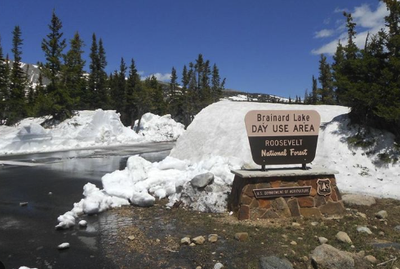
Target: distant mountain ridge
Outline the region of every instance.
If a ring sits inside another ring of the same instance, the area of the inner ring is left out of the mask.
[[[242,91],[231,89],[223,89],[223,97],[233,101],[243,101],[258,102],[281,103],[289,103],[289,99],[282,97],[274,95],[261,93],[250,93]],[[27,79],[29,86],[36,88],[39,82],[40,70],[39,66],[36,64],[21,63],[22,70],[26,73]],[[168,91],[169,82],[158,81],[163,87],[164,91]],[[46,78],[42,76],[42,82],[44,86],[48,85],[50,81]],[[8,65],[12,66],[12,61],[10,61]]]

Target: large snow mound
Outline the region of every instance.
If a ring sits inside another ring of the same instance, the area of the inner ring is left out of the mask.
[[[400,164],[387,164],[380,162],[379,155],[385,153],[394,146],[394,136],[386,131],[373,130],[371,135],[375,141],[374,149],[364,149],[349,146],[346,139],[358,133],[358,126],[350,126],[348,116],[349,108],[340,106],[314,105],[296,105],[261,103],[250,103],[246,102],[238,103],[226,101],[221,101],[202,110],[195,118],[184,134],[178,140],[170,155],[175,158],[188,160],[194,163],[202,161],[214,156],[221,156],[236,162],[240,161],[242,166],[249,168],[258,167],[252,160],[250,148],[244,122],[244,117],[249,110],[317,110],[321,116],[321,125],[316,156],[311,166],[320,166],[339,171],[337,178],[339,189],[343,192],[354,192],[372,195],[378,197],[388,197],[400,199],[400,192],[398,186],[400,182]]]
[[[234,177],[230,171],[233,169],[258,167],[252,159],[244,121],[245,114],[251,110],[317,110],[322,117],[316,156],[311,166],[320,166],[339,171],[337,182],[340,191],[366,194],[378,197],[388,197],[400,199],[399,183],[400,173],[400,164],[385,164],[379,161],[379,154],[386,152],[394,146],[394,137],[389,133],[373,129],[371,136],[375,140],[374,148],[365,149],[348,146],[347,139],[358,133],[358,126],[350,127],[348,116],[349,109],[341,106],[319,106],[293,105],[221,101],[202,110],[185,132],[178,140],[176,145],[167,158],[158,163],[151,163],[138,156],[129,157],[126,169],[107,174],[102,178],[103,190],[88,188],[93,191],[84,190],[85,199],[74,205],[74,209],[59,217],[60,227],[68,227],[74,223],[77,216],[82,213],[97,212],[110,208],[126,204],[128,200],[135,205],[150,206],[158,199],[168,197],[170,207],[177,201],[181,201],[187,206],[195,210],[211,212],[224,212],[227,208],[227,199]],[[214,173],[214,180],[204,188],[193,187],[191,182],[194,177],[209,172]]]
[[[94,111],[78,111],[74,117],[70,118],[51,128],[46,129],[39,125],[46,120],[46,117],[40,118],[27,118],[12,127],[6,126],[0,126],[0,154],[6,154],[49,151],[70,149],[88,147],[101,146],[136,143],[152,141],[172,141],[177,139],[184,131],[184,126],[176,122],[168,115],[162,117],[149,113],[144,114],[139,134],[138,134],[130,128],[124,126],[120,120],[120,115],[112,110],[106,111],[99,109]]]

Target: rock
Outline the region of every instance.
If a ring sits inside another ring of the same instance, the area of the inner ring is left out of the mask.
[[[384,236],[386,234],[382,231],[381,231],[378,233],[380,236]]]
[[[201,266],[197,266],[196,269],[202,269],[202,267]]]
[[[242,242],[247,240],[249,236],[247,232],[240,232],[235,234],[235,239]]]
[[[311,225],[314,226],[314,227],[319,225],[319,222],[311,222]]]
[[[181,245],[189,245],[191,243],[191,239],[189,237],[185,237],[181,239]]]
[[[291,217],[291,212],[286,202],[286,200],[282,197],[278,197],[280,198],[276,198],[272,203],[272,206],[279,215],[285,217]]]
[[[194,238],[193,237],[192,242],[195,243],[196,245],[200,245],[205,244],[203,243],[207,240],[202,236],[198,236]]]
[[[336,234],[336,239],[340,241],[345,243],[352,244],[352,240],[350,238],[347,233],[341,231]]]
[[[28,204],[28,202],[20,202],[19,204],[21,207],[29,205]]]
[[[343,215],[346,211],[342,203],[340,202],[336,202],[328,201],[327,204],[320,206],[319,209],[322,214],[333,215]]]
[[[194,243],[190,243],[190,245],[188,246],[193,247],[197,245]]]
[[[214,179],[214,174],[207,172],[207,173],[196,175],[191,181],[191,185],[196,188],[200,188],[200,189],[204,188],[208,185],[213,183]]]
[[[372,264],[376,264],[377,263],[377,259],[373,256],[372,255],[368,255],[364,257],[365,260]]]
[[[351,254],[347,252],[341,251],[328,244],[322,244],[313,250],[310,256],[313,267],[319,269],[319,268],[340,269],[349,269],[354,268],[355,265],[354,260],[351,256]]]
[[[367,219],[367,215],[366,214],[361,212],[357,212],[356,215],[361,217],[365,219]]]
[[[135,239],[135,236],[131,235],[132,236],[128,236],[128,238],[131,242],[132,241]]]
[[[297,243],[296,241],[291,241],[290,244],[294,246],[298,244]]]
[[[378,212],[374,215],[379,219],[385,219],[389,216],[388,215],[387,211],[383,210],[382,210]]]
[[[348,206],[352,206],[356,205],[361,206],[370,206],[376,204],[376,201],[374,197],[365,195],[355,194],[346,194],[342,196],[342,200],[345,205]]]
[[[250,207],[247,205],[241,205],[238,213],[238,219],[241,220],[245,220],[250,218]]]
[[[80,222],[78,223],[80,227],[87,227],[87,221],[85,220],[80,220],[82,221],[78,221]]]
[[[210,234],[208,237],[208,241],[212,243],[219,241],[218,240],[218,235],[216,234]]]
[[[358,225],[357,230],[359,233],[363,233],[372,234],[371,230],[367,227],[363,226],[359,226]]]
[[[54,193],[50,192],[49,191],[48,195],[52,195]]]
[[[224,267],[223,264],[219,263],[217,263],[214,265],[214,269],[220,269]]]
[[[398,225],[394,227],[394,229],[395,231],[400,232],[400,225]]]
[[[70,244],[66,242],[64,243],[63,243],[59,245],[58,244],[58,249],[61,250],[67,249],[70,248]]]
[[[320,243],[320,244],[324,244],[328,242],[328,239],[324,237],[319,237],[318,239]]]
[[[298,223],[297,222],[293,222],[292,225],[292,227],[299,227],[302,226]]]
[[[261,257],[260,260],[260,268],[263,269],[293,269],[293,265],[286,259],[287,258],[281,259],[275,256],[269,256],[267,257]]]

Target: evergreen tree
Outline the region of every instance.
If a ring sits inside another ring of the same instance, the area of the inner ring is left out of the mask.
[[[84,77],[84,70],[85,62],[82,58],[83,51],[82,48],[84,44],[79,35],[77,31],[73,38],[70,42],[70,49],[64,57],[64,65],[61,73],[63,86],[69,93],[74,102],[74,109],[84,109],[85,107],[84,100],[80,100],[80,97],[86,95],[86,80]]]
[[[131,59],[131,63],[129,67],[129,73],[127,81],[126,92],[126,103],[125,112],[127,116],[129,119],[129,124],[133,129],[135,118],[135,114],[137,111],[137,106],[135,102],[135,92],[139,86],[140,82],[140,77],[137,71],[134,59]]]
[[[333,80],[330,66],[326,58],[322,53],[321,55],[320,64],[319,66],[320,74],[319,78],[318,78],[321,85],[321,102],[324,104],[332,104],[334,103],[333,94]]]
[[[317,80],[313,75],[312,78],[312,90],[310,104],[314,104],[314,105],[318,103],[318,91]]]
[[[118,112],[123,113],[126,105],[126,74],[127,68],[125,62],[123,58],[121,58],[120,64],[120,68],[115,79],[116,79],[116,83],[112,93],[113,104],[117,109]],[[125,116],[124,118],[124,122],[126,122]]]
[[[62,66],[62,62],[61,62],[63,54],[62,53],[66,46],[66,41],[63,37],[63,33],[61,31],[62,27],[62,23],[56,15],[54,10],[53,10],[51,22],[49,26],[50,32],[47,36],[47,39],[43,39],[42,44],[42,49],[45,53],[46,61],[43,71],[45,76],[51,81],[47,88],[49,92],[56,90],[60,83],[58,82],[60,81],[59,77]]]
[[[98,47],[96,35],[93,32],[92,38],[92,42],[90,55],[89,56],[91,60],[89,66],[90,74],[89,72],[88,85],[88,90],[84,96],[84,102],[86,103],[86,107],[89,108],[94,108],[96,104],[100,103],[97,97],[97,89],[99,82],[98,76],[99,72],[99,65],[100,67],[99,58]]]
[[[62,61],[63,55],[63,51],[66,46],[66,41],[63,37],[63,33],[61,31],[63,25],[53,10],[51,22],[49,25],[50,32],[47,36],[47,39],[43,39],[42,44],[42,50],[44,51],[46,58],[46,62],[43,67],[44,76],[50,80],[50,84],[46,86],[47,92],[47,96],[46,96],[51,104],[50,113],[53,117],[53,121],[61,121],[72,116],[75,100],[71,98],[70,93],[61,80],[61,72],[64,68]]]
[[[12,66],[10,77],[10,109],[8,114],[7,125],[13,124],[27,115],[26,106],[25,93],[26,81],[26,77],[24,72],[21,67],[22,53],[21,48],[23,44],[23,40],[21,37],[22,34],[19,25],[14,28],[13,34],[12,51],[14,59]]]
[[[178,85],[177,80],[178,78],[176,72],[176,68],[172,67],[169,86],[168,106],[169,112],[172,116],[174,118],[178,117],[177,116],[181,117],[183,112],[182,111],[182,99],[180,94],[178,94]]]
[[[335,54],[333,55],[332,74],[333,80],[333,84],[336,89],[335,90],[335,102],[340,105],[344,105],[343,100],[345,94],[346,86],[347,85],[343,85],[345,73],[344,75],[344,65],[346,60],[345,55],[344,47],[342,45],[340,41],[339,40],[338,45]]]
[[[0,125],[4,123],[5,117],[8,109],[7,105],[9,97],[9,93],[10,81],[9,83],[10,72],[8,60],[8,55],[6,60],[5,58],[4,58],[2,45],[1,44],[1,37],[0,40]]]
[[[95,33],[92,36],[92,41],[90,57],[91,61],[89,66],[90,72],[88,82],[88,89],[87,95],[88,99],[87,103],[89,108],[108,108],[109,99],[107,89],[107,75],[105,71],[105,68],[107,64],[105,51],[103,45],[102,39],[101,38],[97,44],[97,39]]]
[[[219,74],[219,70],[216,64],[213,65],[212,74],[212,82],[211,80],[212,90],[213,102],[215,102],[219,100],[222,96],[223,84],[221,84],[221,79]]]

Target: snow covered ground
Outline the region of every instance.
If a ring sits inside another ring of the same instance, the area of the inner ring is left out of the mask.
[[[170,115],[166,115],[161,117],[150,113],[143,115],[141,123],[140,130],[138,134],[131,129],[123,125],[120,120],[119,114],[114,111],[104,111],[100,109],[95,111],[80,111],[73,117],[49,129],[43,128],[40,124],[46,120],[46,117],[40,118],[28,118],[11,127],[7,126],[0,126],[0,155],[9,154],[51,151],[88,147],[138,143],[142,142],[157,141],[169,141],[176,140],[184,131],[184,126],[171,119]]]
[[[168,197],[170,206],[179,200],[189,207],[195,210],[214,212],[222,212],[226,210],[226,199],[231,187],[233,176],[229,170],[233,169],[257,167],[252,159],[244,123],[245,114],[250,110],[317,110],[321,116],[321,125],[316,157],[311,166],[321,166],[339,171],[337,178],[339,189],[343,192],[353,192],[367,194],[378,197],[388,197],[400,199],[400,190],[398,183],[400,176],[400,164],[385,164],[380,161],[379,154],[386,152],[394,147],[393,136],[383,131],[373,130],[374,145],[367,149],[348,147],[347,138],[357,134],[357,126],[350,127],[347,115],[349,108],[338,106],[313,106],[221,101],[202,110],[177,142],[169,157],[158,163],[151,163],[138,156],[133,156],[128,159],[127,167],[123,170],[107,174],[102,178],[103,191],[90,184],[84,185],[84,199],[74,205],[73,209],[58,218],[59,226],[65,228],[75,224],[75,219],[84,213],[96,213],[115,207],[131,203],[142,206],[152,205],[156,199]],[[195,176],[211,171],[214,175],[214,182],[202,190],[192,186],[191,181]]]

